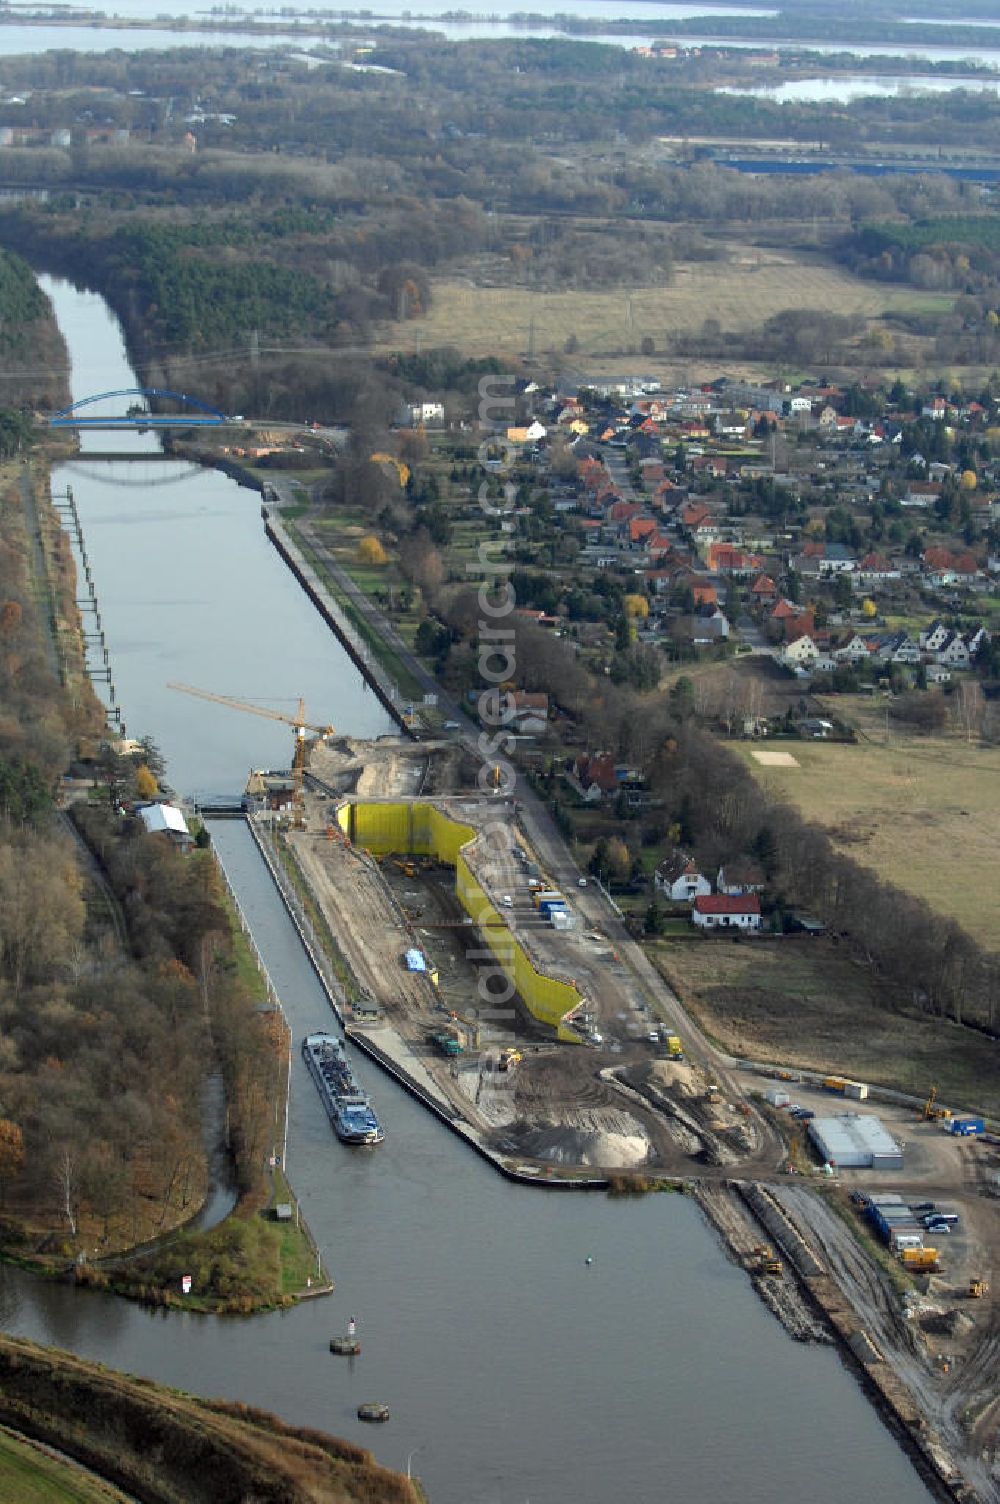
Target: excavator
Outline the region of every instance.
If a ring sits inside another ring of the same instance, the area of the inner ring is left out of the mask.
[[[758,1274],[776,1277],[781,1277],[783,1273],[783,1267],[780,1260],[776,1256],[773,1248],[769,1245],[760,1244],[755,1246],[752,1252]]]
[[[931,1089],[927,1100],[924,1105],[921,1116],[923,1121],[946,1121],[952,1117],[950,1109],[935,1105],[938,1091],[935,1084]]]
[[[969,1283],[968,1292],[968,1297],[972,1299],[980,1299],[985,1297],[989,1292],[989,1286],[986,1280],[981,1278],[972,1278]]]

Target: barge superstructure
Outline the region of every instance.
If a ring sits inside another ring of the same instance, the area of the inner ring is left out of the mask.
[[[303,1057],[316,1084],[336,1135],[342,1142],[353,1145],[373,1145],[383,1142],[384,1132],[367,1095],[354,1079],[341,1039],[332,1034],[316,1033],[305,1037],[302,1048]]]

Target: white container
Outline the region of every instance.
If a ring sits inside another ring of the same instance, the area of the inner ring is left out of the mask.
[[[858,1082],[849,1082],[845,1084],[844,1096],[857,1100],[866,1100],[869,1095],[869,1088],[867,1084]]]
[[[788,1092],[778,1089],[769,1089],[765,1094],[765,1101],[770,1105],[776,1108],[783,1108],[790,1104],[791,1098]]]

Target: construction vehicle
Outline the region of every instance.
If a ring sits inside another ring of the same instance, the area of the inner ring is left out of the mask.
[[[783,1266],[770,1245],[758,1244],[752,1251],[757,1273],[773,1277],[781,1277],[783,1273]]]
[[[501,1050],[498,1063],[500,1071],[505,1072],[512,1070],[516,1064],[520,1063],[522,1059],[522,1055],[520,1051],[513,1047],[508,1047]]]
[[[980,1299],[985,1297],[989,1292],[989,1286],[986,1280],[981,1278],[972,1278],[969,1283],[968,1292],[968,1297],[972,1299]]]
[[[679,1036],[675,1033],[669,1031],[663,1038],[667,1056],[669,1059],[681,1061],[684,1057],[684,1053],[682,1043]]]
[[[457,1057],[464,1053],[465,1045],[457,1029],[451,1027],[431,1032],[429,1036],[429,1041],[439,1053],[449,1058]]]
[[[412,879],[417,877],[417,870],[413,863],[407,860],[402,860],[394,857],[392,860],[393,865],[397,868],[407,877]]]
[[[218,694],[180,683],[171,682],[166,687],[221,705],[292,726],[296,732],[292,767],[293,797],[293,823],[296,829],[304,829],[304,785],[306,761],[306,733],[310,731],[324,741],[334,734],[333,725],[313,725],[306,721],[304,700],[299,696],[297,713],[294,717],[272,709],[247,703],[231,697]]]
[[[924,1121],[949,1121],[952,1115],[950,1109],[935,1105],[938,1091],[935,1084],[931,1089],[927,1100],[924,1105],[921,1116]]]

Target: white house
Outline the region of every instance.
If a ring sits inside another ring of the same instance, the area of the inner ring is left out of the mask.
[[[859,662],[868,661],[870,654],[868,640],[859,633],[854,633],[849,641],[835,651],[833,655],[838,661]]]
[[[192,838],[182,811],[172,804],[155,802],[136,806],[135,812],[141,821],[147,833],[156,834],[164,834],[177,846],[186,848],[192,844]]]
[[[928,652],[935,653],[946,643],[950,635],[950,631],[939,619],[935,619],[929,626],[921,630],[919,637],[919,644],[922,649]]]
[[[660,864],[654,875],[654,888],[674,902],[694,902],[697,898],[711,894],[712,889],[710,880],[700,873],[692,859],[681,851],[675,851],[673,855]]]
[[[445,415],[444,406],[441,402],[423,402],[404,405],[401,416],[401,421],[411,427],[439,424],[443,424]]]
[[[737,928],[746,931],[758,931],[761,926],[760,898],[754,893],[740,896],[720,894],[699,897],[695,899],[692,915],[694,925],[704,929]]]
[[[936,657],[937,663],[943,666],[956,669],[969,669],[971,662],[971,656],[965,640],[960,633],[949,634],[949,639],[937,650]]]
[[[779,655],[780,662],[785,666],[791,668],[811,668],[819,656],[819,651],[809,634],[804,635],[785,645]]]

